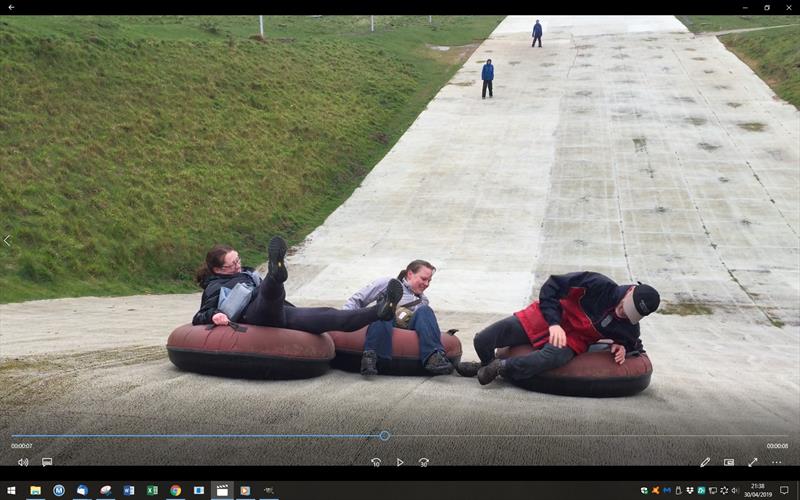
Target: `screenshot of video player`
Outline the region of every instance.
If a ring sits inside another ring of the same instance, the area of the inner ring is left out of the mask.
[[[0,274],[0,499],[22,500],[288,500],[310,498],[639,498],[652,495],[798,499],[800,410],[800,27],[791,0],[741,0],[625,6],[396,4],[171,6],[147,2],[113,7],[18,0],[3,7],[0,28],[0,233],[3,268]]]

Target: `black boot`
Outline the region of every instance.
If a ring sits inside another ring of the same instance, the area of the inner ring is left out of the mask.
[[[464,377],[472,377],[476,376],[482,365],[478,362],[470,362],[460,362],[456,365],[456,369],[459,374]]]
[[[382,321],[389,321],[394,319],[396,309],[403,295],[403,287],[400,281],[393,278],[389,282],[381,300],[377,303],[378,311],[378,319]]]
[[[372,350],[367,350],[362,354],[361,362],[360,373],[365,376],[378,375],[377,364],[377,359],[376,352]]]
[[[452,373],[454,368],[452,364],[445,355],[445,354],[439,351],[432,353],[426,361],[424,368],[429,372],[436,375],[444,375]]]
[[[493,381],[500,373],[503,367],[503,363],[502,360],[495,358],[495,359],[488,364],[489,365],[484,366],[478,370],[477,375],[479,381],[481,385],[486,385]]]
[[[279,283],[282,283],[286,281],[288,277],[288,273],[286,269],[284,260],[287,249],[287,245],[284,239],[278,236],[274,236],[270,241],[268,247],[268,276],[272,278]]]

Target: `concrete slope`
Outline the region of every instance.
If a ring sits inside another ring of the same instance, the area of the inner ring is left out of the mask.
[[[442,90],[352,196],[289,255],[288,297],[294,304],[339,306],[351,293],[377,276],[394,275],[410,260],[424,257],[439,268],[428,294],[444,328],[459,328],[466,359],[475,359],[471,337],[484,326],[527,305],[550,274],[587,269],[603,272],[621,283],[650,282],[662,292],[664,308],[642,323],[643,341],[655,367],[651,387],[635,397],[616,399],[569,398],[523,391],[501,380],[483,388],[475,380],[456,376],[364,378],[335,370],[313,380],[281,382],[231,380],[179,372],[165,359],[163,344],[170,330],[193,313],[200,295],[174,296],[160,308],[156,298],[75,299],[0,306],[2,359],[18,358],[4,374],[2,433],[30,433],[369,434],[359,438],[210,438],[147,440],[147,448],[124,438],[39,440],[34,452],[70,463],[223,464],[369,464],[372,457],[413,462],[424,456],[436,464],[696,464],[709,455],[717,465],[724,458],[797,464],[800,404],[800,116],[713,37],[696,37],[671,17],[543,17],[543,48],[530,47],[533,17],[508,17]],[[493,98],[480,98],[480,68],[487,57],[493,59],[496,75]],[[788,450],[766,450],[772,442],[791,444]],[[81,317],[90,318],[91,337],[81,328]],[[376,437],[384,429],[392,435],[385,441]],[[5,464],[20,457],[2,456]]]

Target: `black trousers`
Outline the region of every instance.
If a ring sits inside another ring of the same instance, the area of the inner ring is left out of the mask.
[[[492,81],[490,80],[483,80],[482,97],[484,97],[485,99],[486,94],[487,86],[488,88],[490,97],[492,97]]]
[[[327,307],[295,307],[285,301],[285,290],[283,284],[275,281],[268,276],[260,284],[257,295],[244,312],[242,319],[242,323],[264,326],[292,329],[318,334],[333,330],[344,331],[355,331],[378,320],[378,306],[352,310],[343,310]]]
[[[533,48],[534,44],[535,46],[537,39],[539,43],[539,47],[541,47],[541,35],[539,36],[534,36],[532,46]]]
[[[515,380],[524,380],[544,371],[556,368],[569,362],[576,354],[568,347],[558,348],[548,342],[542,348],[524,356],[511,358],[506,361],[502,375]],[[491,325],[474,336],[474,346],[483,366],[487,365],[495,356],[495,348],[522,345],[531,345],[529,339],[517,317],[512,315]]]

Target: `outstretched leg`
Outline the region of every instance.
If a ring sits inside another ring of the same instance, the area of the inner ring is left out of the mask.
[[[287,244],[280,236],[273,236],[268,245],[268,273],[259,286],[257,295],[245,312],[242,319],[245,323],[264,326],[281,326],[285,324],[286,320],[284,311],[285,295],[284,283],[288,276],[284,261],[287,250]]]
[[[402,283],[395,279],[390,280],[382,297],[375,306],[351,310],[343,310],[326,307],[304,308],[296,308],[292,307],[284,308],[285,325],[280,325],[287,328],[305,331],[317,334],[335,330],[348,332],[357,330],[376,321],[390,321],[394,319],[394,315],[399,301],[402,297],[403,291]]]

